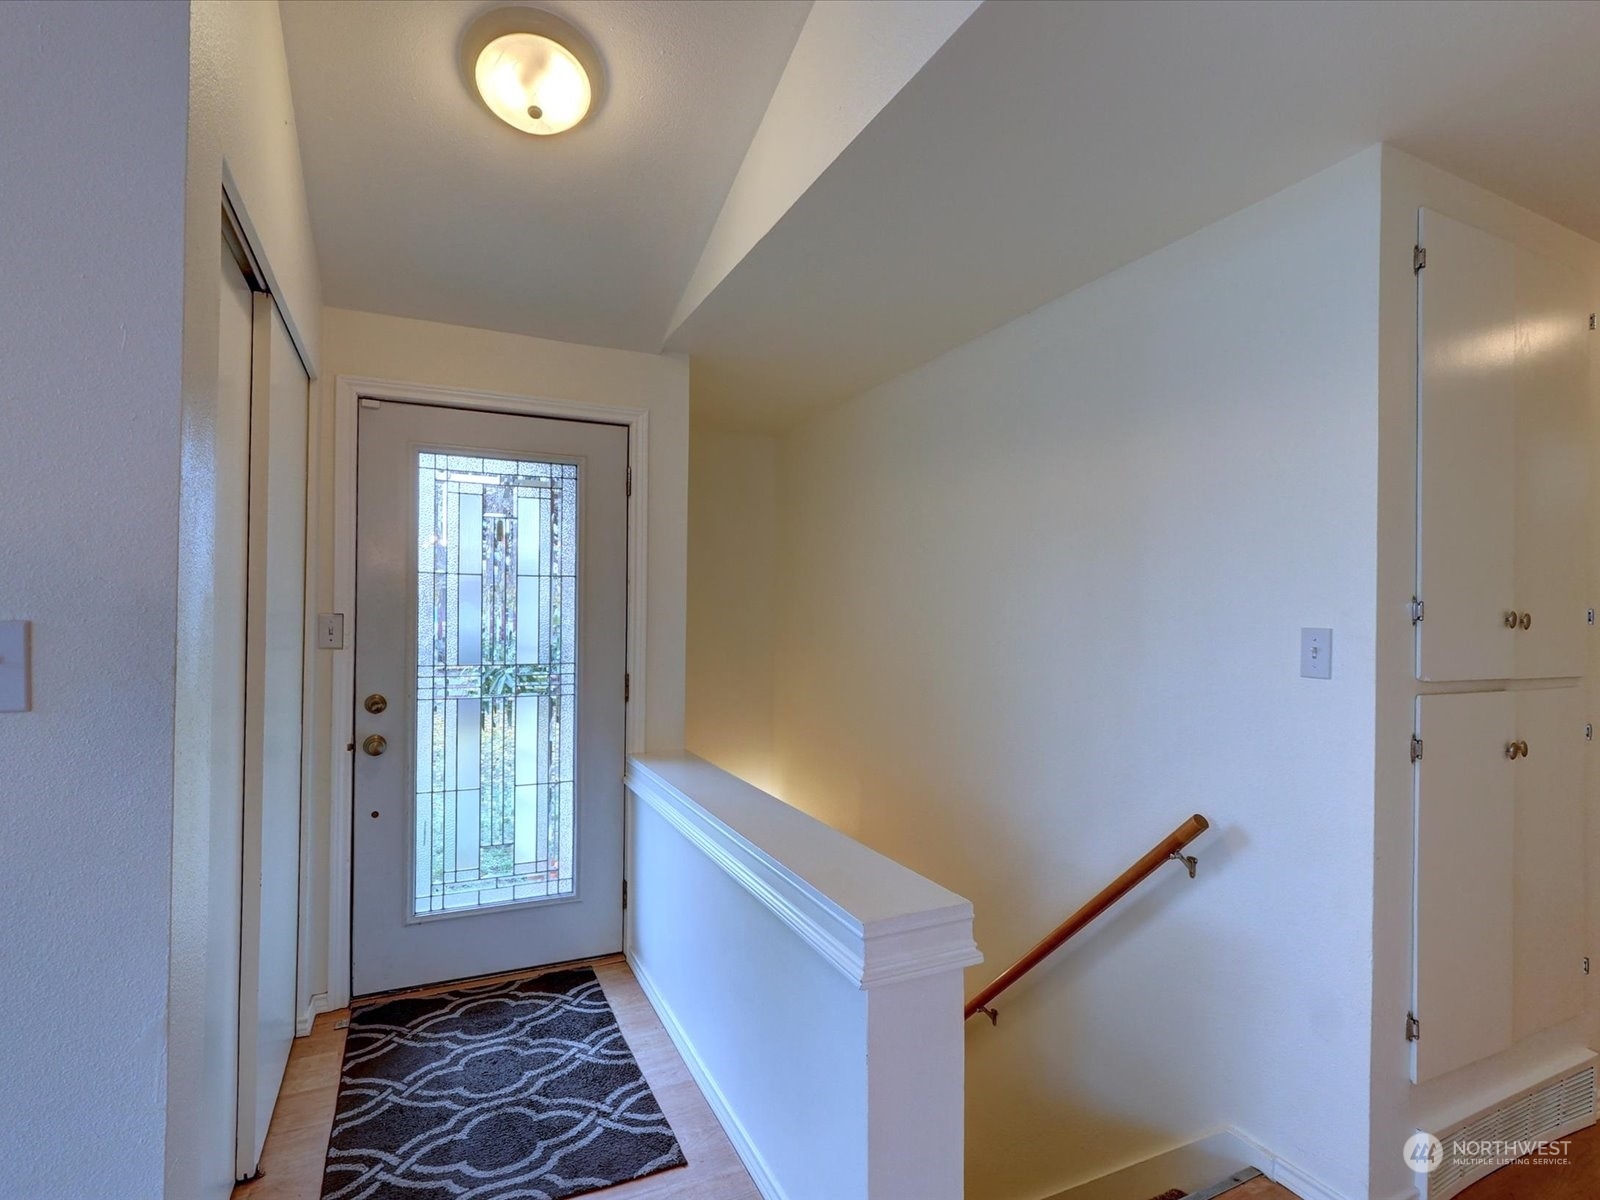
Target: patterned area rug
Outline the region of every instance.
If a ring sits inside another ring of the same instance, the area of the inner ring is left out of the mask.
[[[351,1018],[322,1191],[325,1200],[552,1200],[587,1193],[685,1164],[684,1154],[633,1058],[593,971],[585,968],[520,980],[465,987],[432,996],[394,998],[355,1010]]]

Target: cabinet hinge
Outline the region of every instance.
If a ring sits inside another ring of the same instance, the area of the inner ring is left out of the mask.
[[[1408,1012],[1406,1017],[1405,1034],[1407,1042],[1416,1042],[1420,1040],[1420,1020],[1412,1013]]]
[[[1424,603],[1420,598],[1413,597],[1409,606],[1409,610],[1411,622],[1415,625],[1424,622],[1425,608]]]
[[[1426,267],[1427,263],[1427,257],[1425,248],[1420,245],[1415,245],[1413,256],[1413,269],[1414,273],[1418,273]]]
[[[1424,744],[1423,740],[1420,736],[1412,735],[1410,747],[1410,762],[1415,763],[1422,760],[1424,751]]]
[[[631,497],[633,493],[632,471],[631,466],[626,469],[626,496]]]
[[[629,901],[629,893],[628,882],[625,878],[622,883],[622,907],[625,911],[628,907]]]
[[[625,704],[629,702],[631,698],[631,674],[625,673],[624,680],[624,700]]]

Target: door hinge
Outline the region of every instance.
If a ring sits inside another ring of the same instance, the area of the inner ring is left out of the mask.
[[[1594,739],[1594,727],[1592,723],[1585,723],[1584,732],[1586,741],[1592,742]]]
[[[629,702],[631,698],[631,675],[625,672],[624,681],[624,700],[625,704]]]
[[[1420,1040],[1420,1020],[1412,1013],[1408,1012],[1406,1017],[1405,1034],[1407,1042],[1416,1042]]]
[[[1419,624],[1424,621],[1425,613],[1425,606],[1423,600],[1414,596],[1410,603],[1409,608],[1410,618],[1413,625]]]
[[[629,891],[628,882],[625,878],[622,883],[622,906],[625,911],[628,907],[629,901]]]
[[[626,496],[631,497],[633,493],[633,486],[632,469],[631,466],[626,469]]]
[[[1421,761],[1423,757],[1424,749],[1424,744],[1423,740],[1420,736],[1412,735],[1410,747],[1410,762],[1415,763]]]
[[[1592,312],[1589,316],[1589,323],[1588,327],[1590,331],[1595,331],[1597,328],[1597,314]]]
[[[1413,269],[1414,273],[1418,273],[1426,267],[1427,263],[1427,256],[1425,248],[1420,245],[1415,245],[1413,256]]]
[[[1590,957],[1586,956],[1582,960],[1582,971],[1585,976],[1590,975],[1591,971]]]

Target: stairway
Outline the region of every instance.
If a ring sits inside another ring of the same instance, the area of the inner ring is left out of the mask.
[[[1149,1200],[1298,1200],[1295,1194],[1275,1183],[1254,1168],[1246,1168],[1215,1185],[1194,1193],[1187,1193],[1174,1188]]]

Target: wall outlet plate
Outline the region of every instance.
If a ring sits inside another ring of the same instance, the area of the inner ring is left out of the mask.
[[[1300,675],[1306,678],[1331,679],[1331,650],[1332,630],[1325,628],[1301,628]]]

